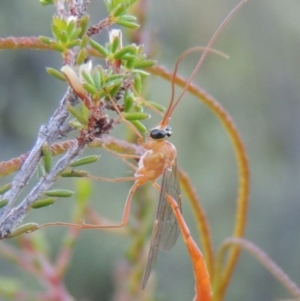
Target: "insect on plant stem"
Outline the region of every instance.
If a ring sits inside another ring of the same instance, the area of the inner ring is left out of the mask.
[[[185,242],[189,250],[193,249],[191,256],[193,263],[195,263],[193,258],[203,258],[199,249],[192,247],[195,243],[189,234],[188,228],[181,214],[181,192],[179,182],[177,167],[177,152],[175,146],[166,140],[172,135],[172,129],[168,124],[171,116],[177,106],[182,99],[185,93],[201,67],[207,54],[211,52],[224,56],[223,54],[211,48],[216,39],[224,27],[232,17],[247,0],[242,0],[229,14],[224,20],[215,32],[206,47],[197,47],[191,48],[186,51],[177,59],[173,73],[171,84],[171,99],[162,120],[157,127],[153,128],[146,137],[146,141],[143,143],[143,137],[132,124],[123,118],[119,109],[112,97],[107,92],[107,96],[122,120],[131,127],[138,136],[138,142],[147,150],[142,156],[118,155],[122,158],[139,158],[139,162],[133,177],[115,179],[111,179],[96,177],[92,177],[99,180],[114,182],[127,181],[135,181],[128,193],[124,208],[122,220],[119,224],[111,225],[75,224],[60,222],[46,224],[39,226],[39,228],[52,225],[71,226],[84,229],[119,228],[125,226],[129,219],[131,203],[133,195],[138,187],[150,181],[155,188],[160,190],[160,194],[157,212],[152,234],[149,253],[142,282],[142,288],[145,288],[148,279],[159,249],[167,251],[173,247],[177,239],[181,229],[183,233]],[[175,102],[175,79],[180,62],[188,55],[193,52],[202,50],[203,52],[177,100]],[[162,180],[161,187],[155,182],[162,175]],[[207,282],[208,274],[203,273],[206,275],[201,281]]]

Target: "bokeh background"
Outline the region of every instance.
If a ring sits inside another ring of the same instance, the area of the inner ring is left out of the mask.
[[[291,277],[295,282],[300,283],[300,204],[299,200],[300,184],[300,146],[299,142],[300,114],[299,98],[300,94],[300,2],[296,0],[275,0],[269,1],[249,0],[224,29],[214,46],[230,56],[229,61],[213,55],[208,57],[195,81],[202,87],[220,101],[233,118],[245,144],[251,168],[251,194],[246,237],[267,252]],[[179,166],[189,174],[206,210],[211,227],[215,249],[231,233],[234,220],[237,183],[237,169],[232,146],[218,119],[204,106],[187,94],[171,118],[174,134],[171,140],[177,147]],[[61,61],[58,53],[26,50],[0,51],[0,161],[26,153],[33,146],[40,125],[46,123],[57,106],[66,89],[66,85],[47,75],[45,67],[61,68]],[[205,45],[223,19],[238,2],[231,0],[166,0],[162,1],[148,1],[147,31],[152,37],[145,43],[149,49],[155,49],[157,62],[172,70],[177,57],[187,48],[198,45]],[[112,272],[117,261],[122,258],[129,243],[126,238],[99,231],[85,231],[80,236],[66,279],[67,288],[79,300],[112,300]],[[158,285],[157,300],[191,300],[193,296],[193,275],[184,243],[180,239],[170,253],[160,253],[155,269]],[[289,297],[285,291],[259,263],[247,253],[243,252],[225,300],[276,300]],[[42,7],[35,1],[11,1],[0,1],[0,37],[50,35],[50,22],[54,11],[52,6]],[[93,205],[105,216],[120,219],[129,184],[94,183]],[[28,217],[31,221],[44,222],[50,217],[54,220],[68,220],[71,201],[65,201]],[[93,172],[99,175],[115,177],[124,175],[129,170],[113,157],[106,158],[106,154],[101,151],[102,158]],[[170,84],[158,78],[151,78],[147,90],[147,98],[167,105],[170,95]],[[92,0],[89,10],[93,24],[105,16],[105,11],[101,0]],[[45,231],[49,248],[54,254],[59,244],[59,229],[50,229]],[[182,63],[180,73],[186,76],[190,75],[198,55],[192,55]],[[18,277],[20,273],[1,259],[0,264],[1,274]],[[188,204],[184,201],[184,215],[194,235],[196,230]],[[60,186],[74,188],[74,183],[64,181]],[[154,117],[148,124],[152,126],[160,120]],[[107,37],[105,32],[98,40],[103,42]],[[154,207],[157,195],[153,191]]]

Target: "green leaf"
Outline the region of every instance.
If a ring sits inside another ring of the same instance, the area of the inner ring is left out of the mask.
[[[1,208],[5,207],[8,203],[8,199],[4,199],[0,201],[0,208]]]
[[[156,61],[152,60],[142,59],[143,60],[139,59],[136,59],[134,63],[134,68],[144,68],[153,67],[151,66],[155,65]]]
[[[67,49],[71,49],[72,48],[80,45],[81,41],[78,39],[76,40],[72,40],[66,43],[66,47]]]
[[[54,3],[54,0],[40,0],[40,4],[43,5],[49,5]]]
[[[47,73],[56,78],[62,81],[66,81],[67,80],[64,74],[57,70],[49,67],[46,68]]]
[[[80,20],[80,22],[79,26],[81,29],[81,31],[78,37],[81,38],[85,35],[88,25],[89,17],[87,14],[85,16],[84,14]]]
[[[88,174],[88,172],[84,171],[76,171],[72,169],[68,169],[60,173],[60,176],[63,177],[86,177]]]
[[[111,52],[114,53],[117,51],[120,44],[120,38],[117,36],[115,36],[112,43],[111,48]]]
[[[44,165],[40,164],[38,165],[37,174],[37,178],[40,179],[46,175],[46,173]]]
[[[127,21],[132,22],[136,21],[137,19],[135,16],[131,15],[122,15],[122,17],[121,17],[123,21]]]
[[[97,90],[100,90],[101,88],[101,75],[99,70],[94,70],[92,77],[93,77],[93,81]]]
[[[66,108],[67,108],[68,112],[72,114],[79,122],[85,125],[87,125],[88,121],[88,120],[84,115],[83,117],[82,110],[80,109],[78,109],[73,106],[69,104],[68,104]],[[82,104],[83,106],[85,105],[83,104]]]
[[[44,142],[43,147],[42,145],[42,149],[44,164],[45,170],[48,174],[50,172],[52,165],[52,157],[51,148],[48,142]]]
[[[126,60],[126,68],[130,70],[133,69],[135,62],[136,58],[135,56],[131,56],[127,54],[126,57],[123,58],[123,60]]]
[[[67,27],[67,33],[69,37],[71,36],[74,30],[76,25],[75,20],[72,20],[68,22]]]
[[[97,51],[105,58],[108,56],[108,53],[106,49],[101,45],[94,41],[95,40],[90,39],[90,43],[91,47]]]
[[[76,61],[77,65],[81,65],[85,63],[84,62],[86,61],[88,55],[87,52],[86,48],[82,48],[79,52],[77,56]]]
[[[85,129],[86,127],[76,119],[73,119],[69,121],[69,125],[74,128],[77,129]]]
[[[113,8],[112,3],[112,1],[110,0],[104,0],[104,3],[108,12],[109,14]]]
[[[124,112],[129,112],[132,108],[133,107],[134,99],[132,96],[133,95],[127,95],[129,94],[126,90],[124,97]]]
[[[128,113],[122,113],[122,116],[127,120],[131,120],[129,121],[136,120],[142,120],[149,119],[151,116],[148,114],[141,112],[132,112]]]
[[[116,24],[118,24],[127,28],[132,29],[136,29],[140,27],[140,25],[134,22],[122,20],[122,17],[121,17],[116,20]]]
[[[142,90],[142,79],[140,74],[139,73],[135,73],[134,76],[134,85],[135,91],[139,94],[141,94]]]
[[[161,112],[163,113],[166,110],[165,107],[155,102],[149,101],[146,102],[151,106],[155,108]]]
[[[81,114],[85,121],[86,120],[88,121],[90,113],[89,109],[86,107],[84,103],[81,103],[81,105],[79,107]]]
[[[112,17],[117,17],[121,15],[126,11],[127,8],[128,7],[123,4],[120,4],[112,10],[110,11],[110,15],[114,16]]]
[[[137,120],[130,120],[130,121],[143,135],[147,134],[148,130],[147,129],[142,123]]]
[[[53,40],[50,44],[50,45],[52,49],[57,51],[60,52],[64,52],[66,48],[65,47],[61,45],[56,42],[53,42]]]
[[[95,87],[90,85],[86,83],[82,83],[84,84],[82,85],[85,90],[94,95],[95,93],[96,95],[97,89]]]
[[[135,55],[137,53],[137,49],[136,45],[130,45],[126,46],[119,50],[114,54],[114,58],[117,59],[121,59],[126,55],[130,54],[131,55]]]
[[[82,48],[87,47],[90,41],[90,39],[87,35],[83,35],[83,37],[81,37],[80,47]]]
[[[82,31],[82,29],[80,28],[76,28],[73,32],[69,38],[71,40],[78,39]]]
[[[18,235],[25,233],[31,232],[37,229],[38,228],[38,224],[36,223],[27,223],[25,224],[20,226],[14,229],[13,230],[11,233],[6,236],[6,238],[11,238]]]
[[[31,205],[31,208],[34,209],[38,209],[40,208],[49,206],[55,203],[56,202],[56,198],[46,198],[44,199],[38,200]]]
[[[45,192],[45,195],[53,197],[71,197],[74,193],[74,192],[70,190],[60,189],[57,189],[53,190],[49,190]]]
[[[0,195],[4,195],[3,194],[11,189],[12,185],[11,183],[8,183],[0,187]]]
[[[86,82],[87,83],[92,86],[96,85],[94,83],[94,81],[90,73],[89,73],[84,70],[81,72],[81,74],[85,80]]]
[[[90,164],[98,161],[100,157],[101,156],[94,155],[90,155],[92,156],[87,156],[79,159],[70,164],[70,167],[77,167],[83,165]]]
[[[61,41],[61,29],[59,28],[54,24],[52,24],[51,28],[53,36],[54,36],[57,41]],[[56,19],[54,19],[53,22],[55,22],[54,20]]]

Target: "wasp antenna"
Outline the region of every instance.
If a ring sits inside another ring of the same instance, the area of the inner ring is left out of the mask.
[[[171,85],[171,90],[172,90],[170,103],[166,112],[163,120],[161,123],[162,126],[166,126],[170,117],[172,114],[179,101],[177,100],[175,105],[173,106],[174,101],[175,87],[175,80],[177,73],[178,68],[180,63],[185,57],[191,53],[198,51],[203,51],[208,50],[206,51],[211,52],[220,56],[228,60],[229,56],[222,52],[215,49],[205,47],[201,46],[197,46],[188,49],[181,54],[177,60],[175,66],[172,76]]]
[[[204,61],[204,60],[209,52],[214,52],[224,56],[224,54],[215,50],[211,48],[216,39],[219,35],[223,29],[233,16],[248,0],[242,0],[228,15],[217,29],[210,40],[206,47],[197,47],[189,49],[181,55],[178,59],[173,72],[171,90],[172,88],[171,96],[171,100],[169,106],[165,115],[161,123],[162,125],[166,125],[175,108],[181,100],[188,87],[198,72]],[[173,106],[174,101],[175,87],[175,79],[177,72],[178,66],[181,61],[184,57],[190,53],[199,50],[204,50],[196,66],[191,75],[187,81],[180,95]]]

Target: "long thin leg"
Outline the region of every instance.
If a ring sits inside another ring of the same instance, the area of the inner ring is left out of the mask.
[[[131,163],[126,160],[126,158],[131,159],[140,159],[141,157],[141,155],[129,154],[121,154],[113,151],[105,147],[105,144],[103,148],[108,152],[111,153],[116,156],[118,157],[126,164],[132,169],[136,171],[137,169],[137,167]]]
[[[134,181],[138,179],[136,177],[132,177],[116,178],[111,178],[101,177],[90,175],[86,175],[88,176],[84,176],[87,178],[101,181],[112,182],[116,183],[128,181]]]
[[[102,148],[106,150],[107,152],[112,153],[112,154],[121,158],[125,158],[138,159],[142,156],[141,155],[131,154],[124,154],[116,152],[106,147],[104,143],[102,147]]]
[[[96,225],[83,223],[81,224],[68,223],[62,222],[58,222],[48,223],[38,226],[35,230],[39,229],[40,228],[51,226],[66,226],[84,229],[91,229],[112,228],[119,228],[123,227],[127,224],[129,217],[131,205],[132,198],[134,193],[139,186],[141,185],[139,181],[136,181],[129,191],[124,207],[123,215],[122,220],[120,224],[104,225]]]

